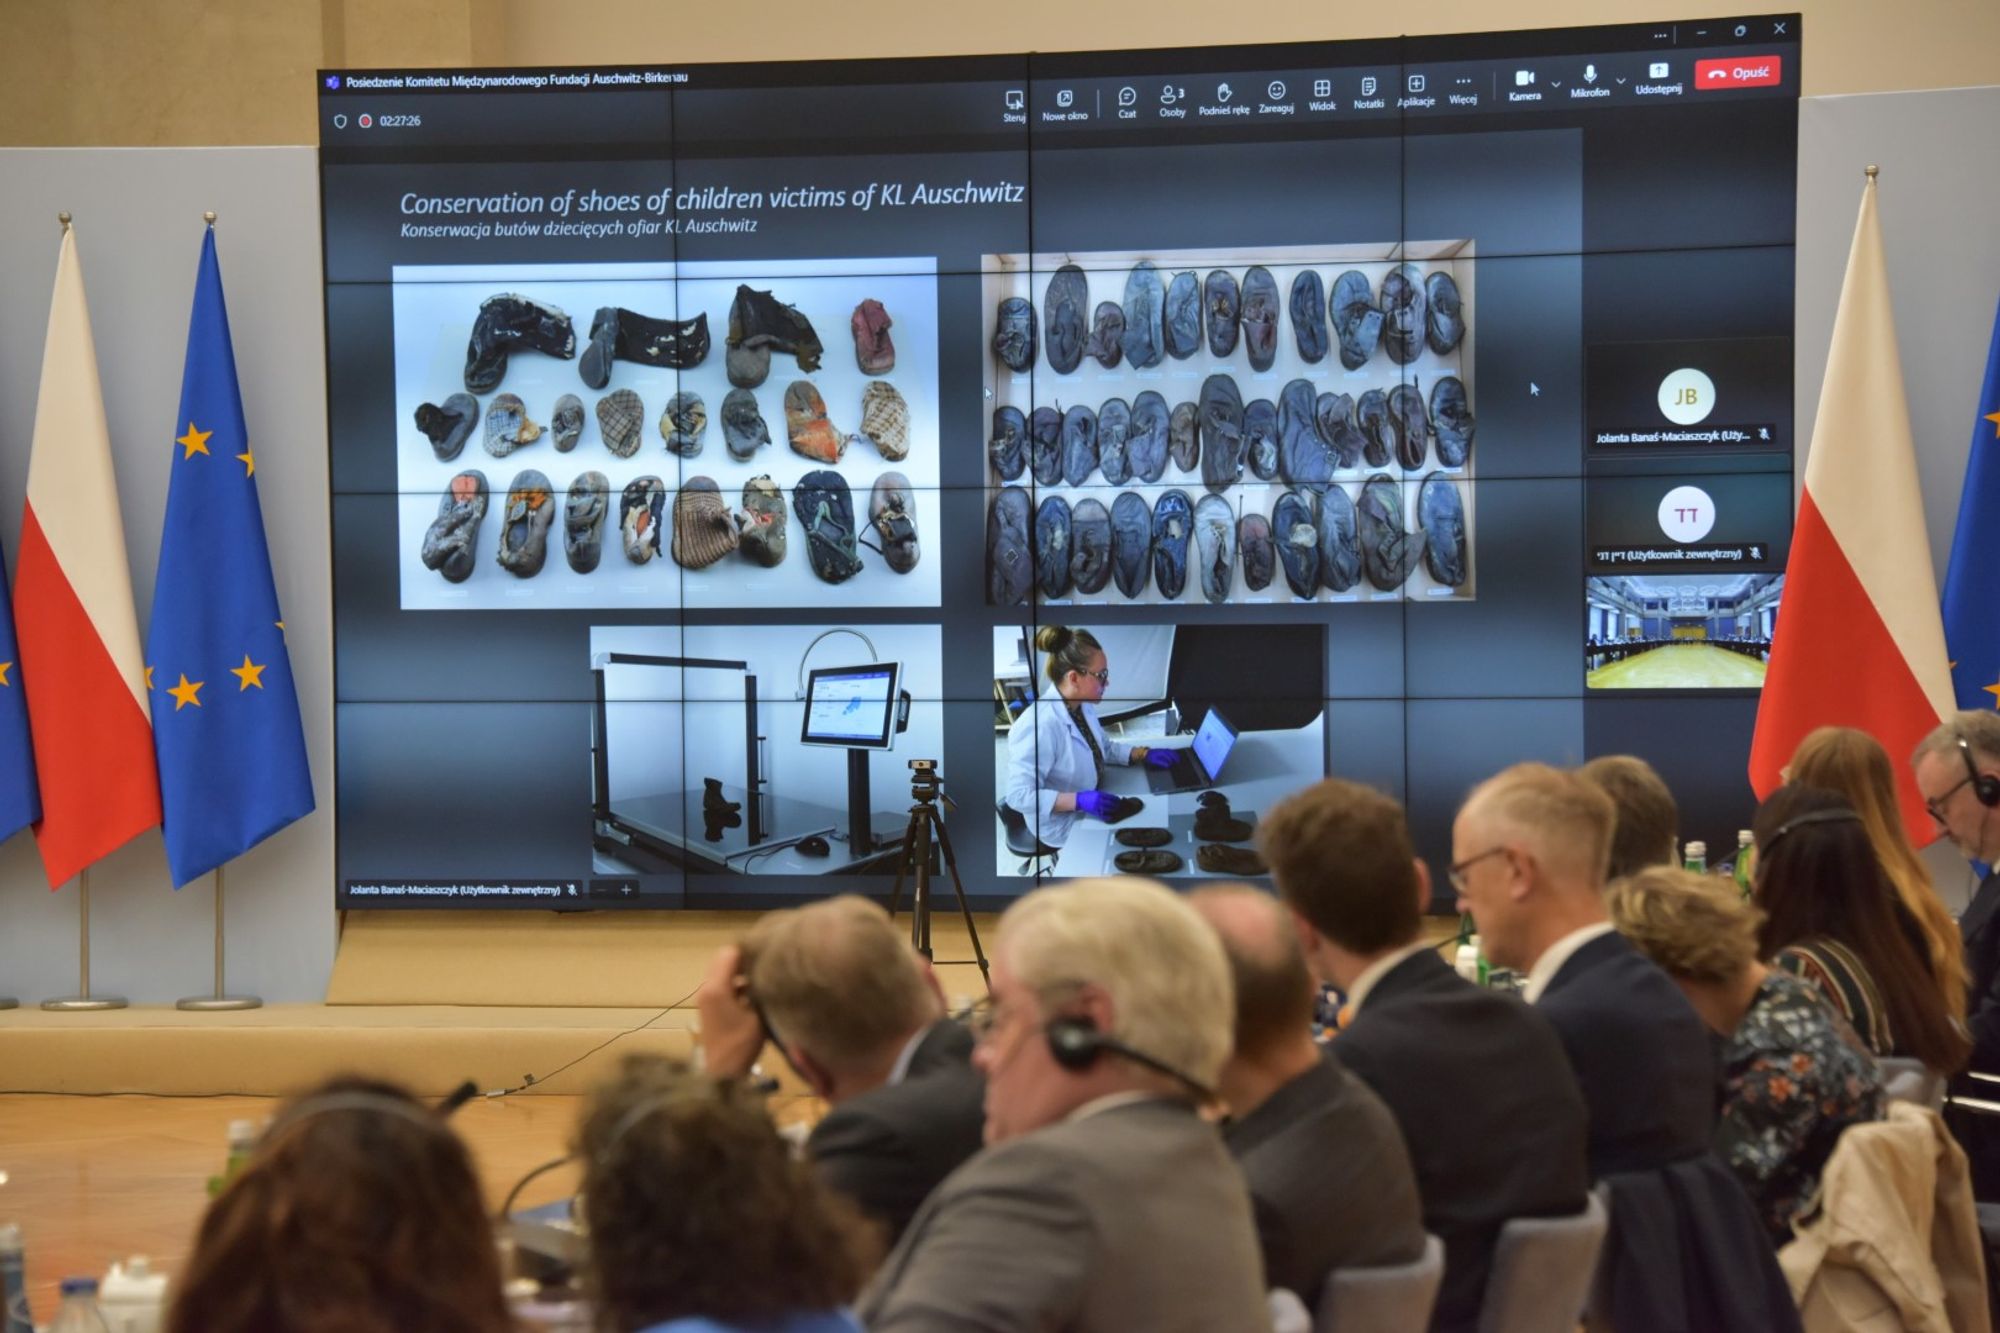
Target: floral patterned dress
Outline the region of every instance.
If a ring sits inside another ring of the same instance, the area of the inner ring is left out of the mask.
[[[1880,1074],[1874,1060],[1811,984],[1774,968],[1760,986],[1745,1018],[1723,1044],[1723,1093],[1715,1149],[1750,1194],[1776,1246],[1790,1240],[1792,1220],[1816,1193],[1821,1172],[1840,1134],[1848,1125],[1880,1118],[1883,1108]]]

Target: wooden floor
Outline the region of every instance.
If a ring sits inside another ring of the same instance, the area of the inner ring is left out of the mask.
[[[268,1118],[278,1102],[253,1096],[212,1098],[0,1096],[0,1222],[15,1221],[23,1227],[32,1307],[43,1322],[53,1317],[60,1278],[72,1274],[102,1275],[115,1259],[143,1253],[171,1274],[181,1270],[207,1199],[206,1180],[223,1166],[229,1120]],[[471,1145],[490,1207],[497,1207],[516,1180],[534,1166],[563,1153],[581,1097],[524,1095],[469,1103],[452,1120]],[[564,1167],[531,1183],[518,1206],[533,1206],[574,1192],[575,1172]]]
[[[1590,688],[1635,688],[1760,687],[1764,681],[1766,664],[1731,650],[1705,643],[1689,643],[1659,647],[1588,672],[1587,683]]]

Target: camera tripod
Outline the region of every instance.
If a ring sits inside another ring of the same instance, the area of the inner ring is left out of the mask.
[[[889,907],[892,920],[900,906],[905,876],[913,878],[911,939],[913,947],[928,960],[932,959],[931,922],[931,853],[934,839],[947,869],[982,979],[990,993],[990,971],[958,870],[955,853],[937,803],[942,793],[934,761],[912,760],[912,805]],[[955,806],[950,797],[944,796],[945,803]]]

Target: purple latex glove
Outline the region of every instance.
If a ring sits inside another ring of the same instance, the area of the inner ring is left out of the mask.
[[[1118,798],[1112,794],[1101,790],[1090,790],[1076,793],[1075,802],[1077,810],[1089,815],[1102,819],[1108,817],[1115,808]]]
[[[1151,767],[1165,769],[1173,766],[1178,752],[1175,748],[1149,748],[1144,762]]]

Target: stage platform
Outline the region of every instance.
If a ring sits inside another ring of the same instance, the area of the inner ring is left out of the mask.
[[[335,1073],[362,1073],[401,1082],[424,1094],[443,1095],[468,1078],[484,1090],[517,1087],[533,1074],[535,1092],[574,1094],[586,1091],[631,1050],[686,1056],[694,1047],[694,995],[717,948],[738,938],[756,916],[721,913],[559,915],[554,914],[350,913],[324,1004],[281,1004],[235,1012],[184,1012],[165,1004],[95,1012],[45,1012],[24,995],[20,1009],[0,1011],[0,1093],[284,1096]],[[957,1006],[984,992],[969,946],[960,918],[938,912],[933,923],[937,970],[946,995]],[[991,940],[998,919],[980,917],[981,938]]]

